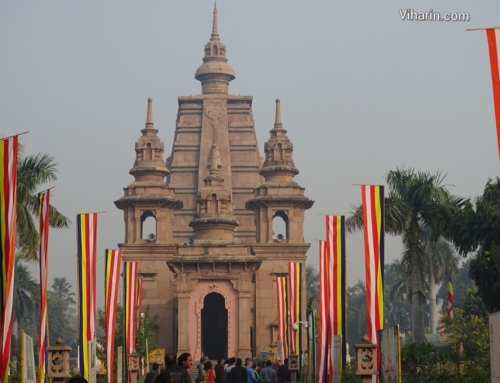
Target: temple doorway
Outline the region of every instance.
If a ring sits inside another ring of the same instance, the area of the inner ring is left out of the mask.
[[[204,356],[208,356],[210,360],[225,359],[227,358],[228,342],[228,311],[225,307],[225,299],[221,294],[213,292],[205,296],[203,309],[201,311],[201,336],[202,352]]]

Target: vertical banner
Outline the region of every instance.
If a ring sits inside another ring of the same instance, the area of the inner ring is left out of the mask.
[[[125,309],[125,355],[129,355],[135,349],[136,331],[137,323],[136,325],[137,313],[136,307],[137,299],[138,275],[138,262],[124,262],[123,272],[124,278]]]
[[[366,294],[367,326],[367,336],[373,343],[377,343],[377,331],[383,328],[384,313],[383,290],[384,264],[384,187],[377,185],[362,185],[363,224],[364,232],[365,262]]]
[[[120,250],[111,250],[109,249],[105,251],[105,328],[106,350],[107,382],[110,383],[114,383],[114,362],[115,350],[114,352],[116,323],[117,305],[119,290],[120,268],[121,266],[122,254]]]
[[[289,316],[289,327],[292,328],[293,324],[299,321],[302,321],[302,276],[302,263],[288,262],[288,307],[290,315]],[[294,354],[298,355],[302,349],[302,327],[300,324],[297,331],[290,332],[289,355]]]
[[[281,343],[281,347],[278,351],[278,355],[280,355],[283,360],[288,357],[289,352],[288,339],[289,332],[288,311],[288,298],[287,277],[276,277],[277,306],[278,312],[278,339]]]
[[[47,300],[48,278],[48,245],[49,223],[50,201],[50,189],[39,194],[39,251],[40,291],[40,319],[38,337],[38,351],[39,359],[38,382],[44,383],[47,371],[47,347],[49,343],[47,331],[48,326],[47,317]]]
[[[326,233],[328,253],[328,267],[330,277],[328,281],[329,285],[330,328],[329,343],[330,350],[333,350],[335,336],[342,335],[342,346],[339,351],[341,352],[341,365],[346,363],[347,342],[346,331],[347,320],[346,299],[346,263],[345,216],[330,216],[326,215]],[[331,353],[331,366],[336,366],[334,362],[338,358]]]
[[[77,252],[78,274],[79,314],[79,319],[80,375],[90,382],[90,374],[88,342],[95,339],[96,312],[96,244],[97,222],[97,213],[90,213],[88,214],[78,214],[76,219],[77,223]]]
[[[381,383],[402,383],[402,372],[400,367],[401,363],[400,346],[400,336],[399,325],[380,330],[378,333],[380,343],[381,365],[379,377]]]
[[[143,280],[142,278],[138,278],[137,289],[137,300],[136,307],[138,308],[137,319],[137,329],[139,329],[141,325],[142,317],[142,286]]]
[[[14,136],[0,141],[0,383],[6,383],[8,380],[8,371],[11,345],[12,325],[12,314],[15,260],[16,232],[16,209],[17,175],[18,136]]]
[[[317,363],[317,383],[325,383],[327,378],[329,357],[328,356],[329,323],[329,315],[330,309],[328,304],[329,300],[329,279],[327,241],[318,240],[319,254],[319,275],[318,298],[318,312],[319,316],[318,325]]]
[[[493,96],[494,110],[496,122],[497,140],[498,148],[500,153],[500,55],[500,29],[493,29],[489,28],[491,29],[486,29],[490,62],[492,81]]]
[[[447,287],[448,293],[448,305],[447,314],[450,319],[454,319],[454,296],[453,292],[452,275],[450,270],[449,274]]]
[[[30,336],[26,335],[23,330],[21,333],[21,383],[36,383],[36,374],[34,356],[34,349],[33,340]]]

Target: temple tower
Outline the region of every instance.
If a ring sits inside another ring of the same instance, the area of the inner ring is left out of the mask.
[[[168,184],[175,189],[176,195],[183,203],[184,209],[175,212],[173,240],[180,244],[190,242],[194,239],[194,231],[189,224],[197,212],[198,194],[205,185],[205,180],[209,173],[208,163],[213,143],[217,146],[221,162],[220,175],[224,180],[224,186],[232,200],[234,218],[239,222],[235,230],[235,237],[248,244],[255,240],[255,226],[253,213],[245,209],[245,202],[253,196],[253,190],[260,185],[261,179],[259,172],[261,161],[256,138],[252,108],[252,97],[229,95],[228,90],[229,82],[235,79],[235,72],[227,62],[226,49],[219,36],[217,21],[217,10],[215,6],[210,41],[205,45],[203,63],[196,71],[195,78],[202,83],[202,93],[198,95],[178,98],[179,105],[174,142],[167,164],[171,172],[168,178]]]
[[[155,342],[162,348],[178,353],[190,352],[196,360],[205,354],[214,359],[238,356],[242,358],[255,356],[259,350],[276,347],[277,335],[275,277],[287,275],[287,262],[305,263],[308,245],[303,238],[304,212],[315,203],[304,195],[304,189],[293,180],[298,171],[293,162],[293,146],[282,123],[279,99],[276,105],[276,118],[269,140],[264,144],[265,159],[260,156],[255,132],[251,96],[239,96],[229,94],[229,83],[235,79],[235,72],[228,63],[226,48],[219,36],[216,7],[214,7],[211,37],[204,49],[203,61],[194,76],[201,83],[201,94],[179,98],[174,140],[170,156],[163,161],[163,147],[153,123],[152,101],[148,100],[147,124],[135,146],[136,160],[130,173],[135,179],[124,191],[124,196],[114,203],[124,212],[125,240],[119,245],[125,261],[139,261],[139,275],[143,280],[143,305],[151,307],[151,314],[159,316]],[[145,230],[145,223],[148,219],[154,222],[152,231]],[[273,221],[281,221],[281,228],[273,227]],[[302,307],[306,307],[304,291]]]

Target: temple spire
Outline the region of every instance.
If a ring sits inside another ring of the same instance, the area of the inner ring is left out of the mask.
[[[280,103],[280,99],[276,99],[276,108],[275,123],[274,125],[275,129],[281,127],[282,127],[281,110]]]
[[[153,128],[154,126],[153,120],[152,105],[152,101],[154,101],[150,98],[148,98],[147,117],[146,124],[146,129],[149,128]]]
[[[217,9],[216,1],[214,5],[213,18],[213,23],[211,37],[210,41],[219,41],[220,39],[218,29]]]

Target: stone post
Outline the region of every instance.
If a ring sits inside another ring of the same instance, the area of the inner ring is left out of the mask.
[[[64,383],[66,378],[70,378],[71,376],[69,373],[69,360],[70,352],[72,348],[64,344],[61,338],[58,338],[55,345],[47,347],[48,355],[48,370],[47,377],[52,379],[52,383]]]
[[[369,338],[365,335],[360,343],[355,344],[357,364],[356,367],[356,375],[361,375],[361,383],[372,383],[372,376],[378,374],[378,361],[377,350],[378,346],[370,342]]]
[[[134,350],[133,352],[128,355],[128,367],[130,379],[130,383],[137,383],[137,379],[139,371],[139,363],[140,355]]]

